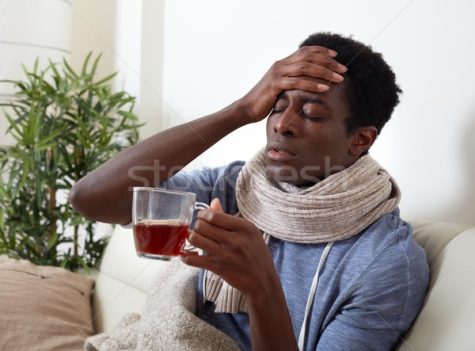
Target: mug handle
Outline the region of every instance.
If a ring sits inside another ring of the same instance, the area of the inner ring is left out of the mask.
[[[188,239],[187,239],[182,249],[182,252],[197,252],[199,256],[200,255],[203,255],[203,250],[200,249],[195,247],[188,242]],[[195,202],[194,206],[194,210],[206,209],[209,208],[209,205],[205,203],[199,202]]]
[[[194,210],[205,209],[209,208],[210,206],[208,204],[200,202],[195,202],[194,209]]]

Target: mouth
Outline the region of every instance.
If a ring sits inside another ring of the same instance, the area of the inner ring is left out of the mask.
[[[286,147],[279,145],[272,145],[267,148],[267,155],[268,159],[279,162],[284,162],[289,161],[295,158],[297,156],[296,155],[293,151]]]

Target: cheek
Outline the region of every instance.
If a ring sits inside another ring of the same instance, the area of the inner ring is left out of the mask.
[[[272,135],[273,127],[273,123],[272,116],[269,116],[266,120],[266,134],[268,138]]]
[[[341,155],[346,151],[346,147],[347,139],[337,132],[323,126],[318,128],[318,130],[313,130],[313,133],[307,138],[308,142],[304,152],[306,161],[313,163],[322,163],[326,156],[335,159],[340,159]]]

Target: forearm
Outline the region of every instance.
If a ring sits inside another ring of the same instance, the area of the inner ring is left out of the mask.
[[[153,136],[123,151],[83,178],[72,188],[70,195],[70,200],[74,208],[87,217],[104,222],[124,224],[130,222],[132,193],[129,188],[136,186],[156,186],[158,181],[164,181],[185,166],[226,135],[247,123],[243,109],[237,102],[216,113],[164,131]]]
[[[292,323],[283,291],[280,282],[276,277],[277,281],[272,285],[275,287],[261,294],[256,298],[247,298],[249,311],[252,351],[264,351],[268,350],[279,351],[279,350],[286,351],[299,350],[293,332]]]

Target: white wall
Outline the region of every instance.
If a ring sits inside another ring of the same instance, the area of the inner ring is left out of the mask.
[[[253,1],[247,0],[235,1],[204,0],[198,1],[168,0],[165,5],[163,89],[165,104],[163,117],[167,126],[181,123],[215,111],[245,94],[264,73],[272,62],[291,53],[308,34],[318,31],[330,31],[349,34],[381,51],[396,73],[404,93],[401,103],[373,149],[373,154],[397,179],[403,191],[401,207],[403,215],[408,218],[465,222],[475,224],[475,140],[475,71],[471,66],[475,60],[474,23],[475,3],[470,1],[427,0],[409,1],[303,1]],[[263,123],[243,128],[229,136],[195,162],[194,166],[223,164],[235,159],[247,159],[266,141]]]
[[[136,111],[148,125],[141,130],[144,138],[161,129],[208,114],[227,105],[247,92],[274,61],[291,53],[306,36],[317,31],[332,31],[344,34],[351,34],[382,52],[395,71],[404,92],[401,103],[372,150],[373,156],[389,169],[401,186],[403,193],[401,208],[405,218],[464,222],[475,224],[475,142],[472,136],[475,132],[475,71],[470,68],[475,59],[475,45],[472,38],[475,26],[470,17],[475,11],[475,3],[470,1],[390,0],[331,1],[297,0],[292,2],[280,0],[238,1],[203,0],[199,1],[169,0],[153,1],[102,0],[99,7],[96,0],[73,0],[73,24],[72,57],[76,60],[91,49],[104,52],[103,70],[121,69],[121,75],[115,84],[137,95],[139,104]],[[192,167],[223,164],[235,159],[248,159],[265,141],[264,122],[234,132],[193,163]]]
[[[25,65],[28,69],[32,69],[35,59],[39,58],[40,67],[46,66],[49,58],[55,62],[69,56],[70,48],[70,30],[71,20],[70,11],[71,3],[66,0],[44,0],[40,2],[35,0],[0,0],[0,80],[8,79],[12,80],[25,79],[21,64]],[[13,142],[10,136],[5,135],[8,124],[4,115],[0,111],[0,145]],[[13,86],[5,84],[0,84],[0,101],[10,100],[15,92]]]
[[[72,3],[71,14],[72,18],[71,39],[71,61],[72,65],[76,70],[80,70],[86,56],[89,52],[93,52],[94,57],[101,53],[101,61],[98,67],[98,74],[102,76],[110,74],[116,68],[116,39],[117,7],[116,0],[101,0],[101,6],[97,6],[97,1],[91,0],[74,0]]]
[[[134,111],[139,115],[140,120],[146,124],[141,130],[141,136],[146,137],[155,133],[161,128],[162,82],[162,66],[163,0],[144,0],[140,1],[120,0],[101,0],[100,5],[97,0],[73,0],[72,44],[71,54],[74,67],[79,68],[88,52],[92,51],[96,54],[102,53],[101,64],[99,68],[99,74],[106,75],[118,70],[118,75],[114,81],[114,88],[124,90],[136,97],[137,101]]]

